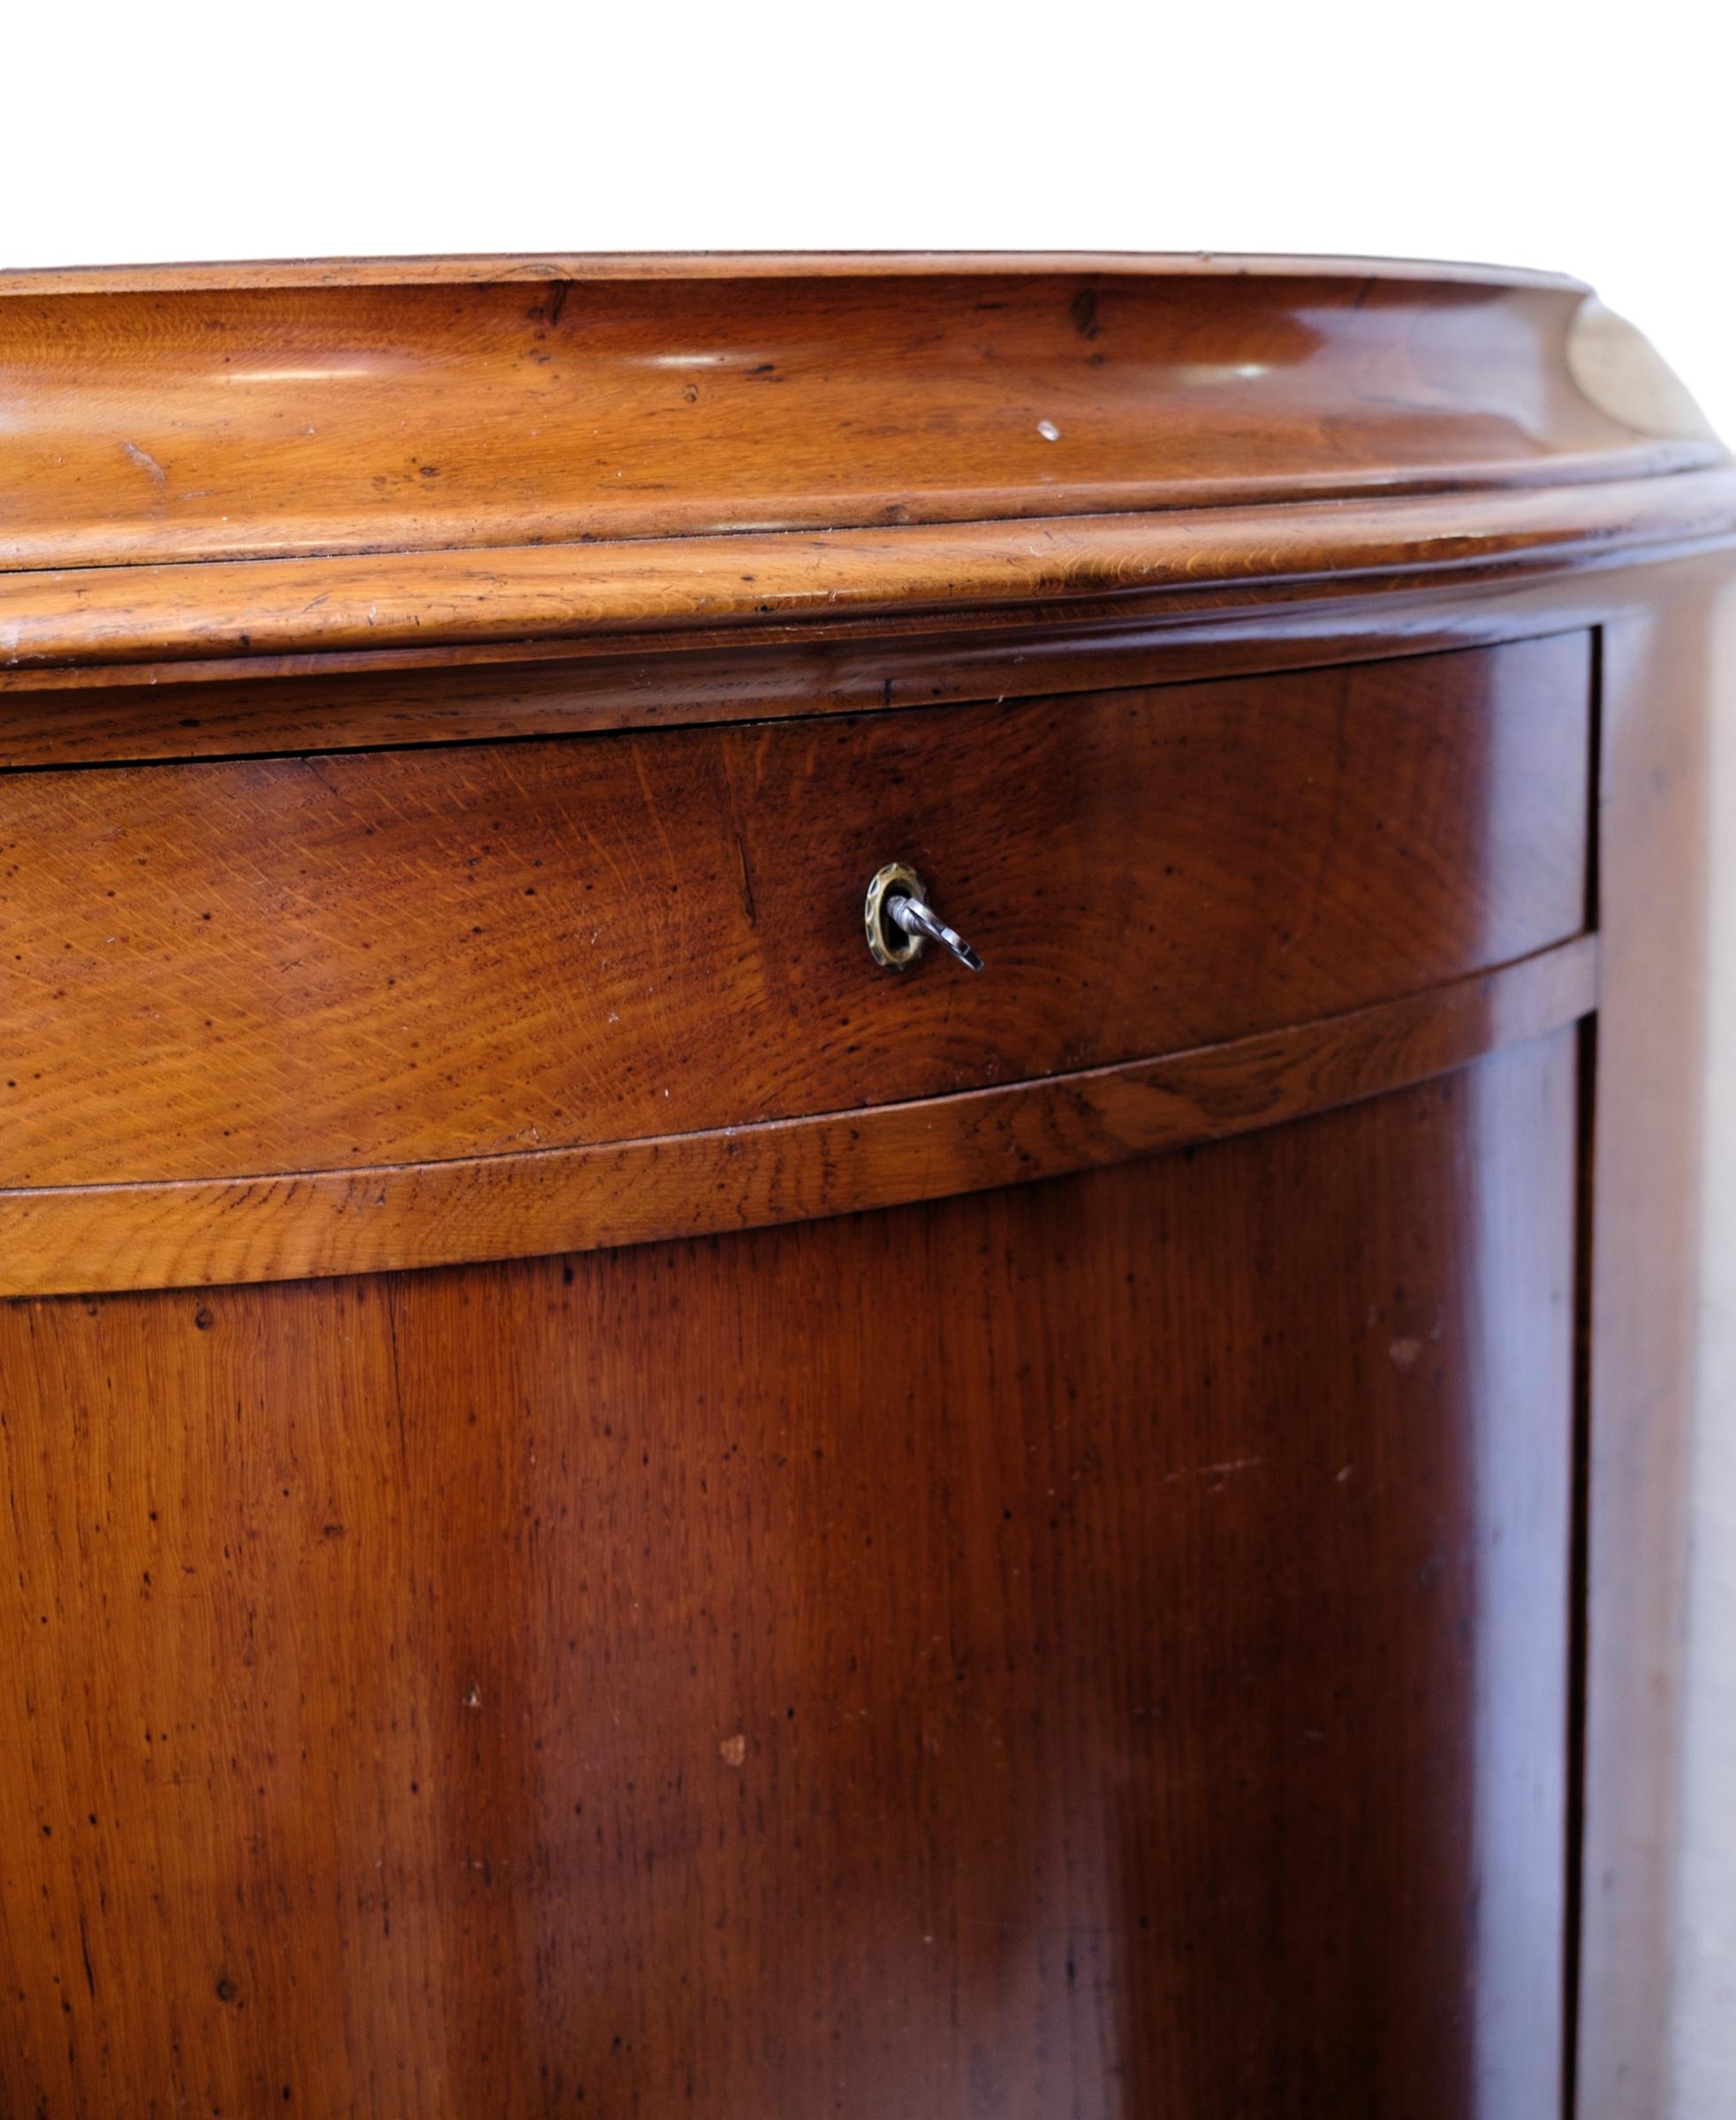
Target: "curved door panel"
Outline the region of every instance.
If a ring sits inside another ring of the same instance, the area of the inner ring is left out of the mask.
[[[1577,1065],[1570,1029],[1421,1086],[1263,1133],[1047,1184],[737,1236],[401,1276],[13,1303],[0,1310],[0,1567],[7,1651],[0,1662],[0,1972],[10,1996],[0,2107],[17,2114],[732,2115],[965,2116],[1536,2115],[1557,2096],[1562,1981]]]

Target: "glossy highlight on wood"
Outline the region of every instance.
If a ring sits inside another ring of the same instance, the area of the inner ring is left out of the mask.
[[[847,2112],[861,2120],[1148,2111],[1452,2115],[1547,2110],[1555,2083],[1562,1870],[1536,1865],[1561,1840],[1575,1121],[1572,1033],[1348,1112],[1056,1184],[732,1238],[436,1274],[0,1307],[0,1478],[14,1498],[0,1826],[9,1854],[0,2085],[22,2112],[380,2111]]]
[[[1412,1083],[1575,1021],[1596,1004],[1596,942],[1586,936],[1508,966],[1399,1001],[1162,1058],[868,1109],[580,1148],[417,1164],[196,1181],[0,1190],[0,1295],[239,1283],[595,1248],[698,1231],[714,1233],[913,1201],[1089,1168],[1280,1123]]]
[[[0,2116],[222,2115],[896,2120],[1650,2120],[1665,2107],[1681,1528],[1694,1423],[1705,774],[1736,563],[1736,468],[1645,342],[1571,280],[1482,268],[1211,257],[550,257],[0,274]],[[911,866],[989,964],[882,971],[861,928],[868,876]]]
[[[1341,1013],[1526,956],[1577,933],[1583,920],[1588,753],[1587,638],[1574,634],[1437,661],[993,706],[538,744],[20,776],[0,819],[0,960],[11,967],[0,1049],[0,1185],[20,1187],[254,1176],[530,1152],[868,1107],[1132,1060]],[[964,983],[944,961],[890,979],[863,943],[861,893],[888,859],[911,860],[993,965]]]
[[[1736,496],[1724,452],[1696,413],[1632,377],[1645,356],[1576,282],[1482,268],[1384,269],[1353,260],[833,259],[550,261],[544,283],[526,284],[526,261],[255,272],[223,285],[208,273],[1,275],[0,667],[373,650],[692,626],[824,625],[852,611],[909,621],[1042,599],[1168,594],[1217,582],[1467,566],[1523,575],[1543,550],[1604,560],[1730,538]]]
[[[1376,269],[1269,264],[1232,276],[1006,260],[1001,270],[950,271],[943,260],[916,280],[873,269],[624,279],[602,272],[451,286],[405,280],[216,287],[118,280],[94,292],[37,276],[0,276],[0,367],[10,405],[0,467],[8,498],[0,564],[32,567],[668,536],[671,534],[1038,517],[1292,496],[1300,479],[1338,493],[1593,475],[1716,459],[1717,444],[1658,443],[1610,418],[1555,360],[1587,290],[1526,276],[1384,279]]]
[[[823,640],[853,617],[906,626],[1025,617],[1032,602],[1058,603],[1079,621],[1234,605],[1249,583],[1303,580],[1328,597],[1372,587],[1523,583],[1578,559],[1589,565],[1637,564],[1736,540],[1736,473],[1724,467],[1602,488],[1484,494],[1470,523],[1463,503],[1427,496],[1391,502],[1298,504],[1279,512],[1228,507],[1171,517],[1105,516],[1085,522],[762,535],[413,554],[0,575],[0,668],[203,657],[352,656],[380,649],[724,628],[737,635],[792,621]]]

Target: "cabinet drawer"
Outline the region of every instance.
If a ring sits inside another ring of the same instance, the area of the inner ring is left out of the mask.
[[[1584,917],[1589,746],[1588,641],[1579,635],[1353,668],[999,704],[421,750],[19,775],[0,783],[0,943],[5,966],[0,1184],[42,1185],[403,1163],[657,1135],[921,1097],[1162,1053],[1359,1007],[1524,955],[1579,931]],[[870,875],[891,860],[909,862],[988,964],[974,977],[933,950],[908,973],[877,967],[865,944],[861,902]]]

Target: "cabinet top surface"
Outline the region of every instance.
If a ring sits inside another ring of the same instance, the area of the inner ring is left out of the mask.
[[[1316,506],[1458,496],[1468,526],[1496,496],[1580,495],[1528,517],[1524,540],[1604,535],[1624,511],[1584,497],[1610,484],[1687,488],[1725,459],[1690,400],[1641,341],[1573,279],[1489,267],[1375,261],[1073,254],[824,254],[431,259],[141,268],[0,274],[0,665],[330,647],[366,650],[504,628],[516,639],[590,630],[827,617],[847,606],[910,612],[1217,579],[1212,538]],[[1365,562],[1290,542],[1268,574]],[[1185,555],[1154,556],[1141,526],[1198,522]],[[1730,513],[1694,494],[1694,537]],[[1431,554],[1454,526],[1452,511],[1427,529]]]
[[[1589,290],[1569,276],[1523,268],[1464,261],[1295,254],[1209,253],[910,251],[572,253],[555,252],[164,263],[0,270],[0,295],[474,284],[559,278],[590,282],[842,277],[1041,275],[1057,271],[1169,278],[1335,276],[1398,281]]]

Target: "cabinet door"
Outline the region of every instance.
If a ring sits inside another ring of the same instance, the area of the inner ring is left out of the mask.
[[[1576,1043],[1568,1029],[1420,1086],[1243,1139],[1044,1184],[723,1238],[392,1276],[14,1303],[2,1308],[0,1812],[5,1859],[0,2108],[20,2113],[843,2114],[860,2120],[1114,2115],[1536,2116],[1557,2097],[1562,1992],[1575,1254]]]

